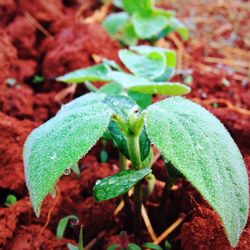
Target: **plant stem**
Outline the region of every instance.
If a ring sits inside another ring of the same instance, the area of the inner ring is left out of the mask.
[[[119,165],[122,171],[123,169],[123,171],[126,170],[126,158],[123,154],[119,152]]]
[[[142,199],[141,184],[139,181],[134,187],[134,208],[133,225],[134,231],[135,241],[138,242],[140,238],[141,226],[141,215]],[[142,166],[141,158],[140,154],[139,137],[140,136],[136,136],[130,135],[128,136],[127,137],[127,141],[130,158],[132,165],[133,169],[140,169]]]
[[[129,202],[129,198],[128,193],[124,193],[126,194],[123,194],[124,208],[125,214],[125,218],[124,218],[128,223],[126,225],[126,230],[128,230],[130,231],[132,227],[131,219],[132,213]],[[122,171],[125,171],[126,169],[126,158],[123,154],[119,152],[119,165]]]
[[[130,159],[132,163],[133,168],[138,169],[140,169],[142,166],[141,158],[140,154],[139,137],[140,136],[132,136],[132,135],[127,137],[127,141],[129,153]]]
[[[134,187],[134,206],[133,223],[133,227],[135,239],[136,242],[138,242],[140,238],[141,232],[141,223],[142,219],[141,216],[142,200],[141,183],[142,182],[138,182]]]
[[[162,195],[161,196],[158,217],[158,222],[159,228],[162,228],[164,219],[164,217],[166,206],[167,198],[168,200],[170,190],[173,184],[173,180],[169,177],[168,177],[165,183],[165,184]]]

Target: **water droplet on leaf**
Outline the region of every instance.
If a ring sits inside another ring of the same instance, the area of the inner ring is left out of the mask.
[[[64,175],[70,175],[71,173],[71,169],[70,168],[66,168],[68,169],[64,170]]]
[[[51,160],[55,160],[57,156],[55,151],[54,153],[53,151],[53,153],[50,157]]]
[[[70,224],[73,226],[75,226],[79,224],[79,219],[77,218],[71,218],[70,220]]]

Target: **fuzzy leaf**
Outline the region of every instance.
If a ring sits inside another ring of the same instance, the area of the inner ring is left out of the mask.
[[[121,33],[120,41],[126,45],[130,46],[135,45],[137,44],[138,40],[137,34],[136,34],[133,26],[131,22],[132,21],[129,21],[124,25],[123,30]]]
[[[152,102],[152,95],[150,94],[144,94],[136,92],[131,90],[132,91],[128,91],[128,96],[136,102],[142,110],[146,109]]]
[[[121,72],[110,72],[108,75],[112,80],[122,85],[124,89],[129,90],[133,90],[140,93],[151,94],[155,94],[176,95],[183,95],[189,93],[191,89],[187,86],[183,84],[179,83],[171,82],[149,82],[147,79],[139,77],[133,76],[133,75]]]
[[[210,113],[199,105],[180,97],[175,97],[156,103],[149,108],[145,118],[146,127],[148,135],[152,143],[157,147],[164,157],[172,163],[192,184],[204,197],[219,215],[224,225],[230,243],[234,246],[236,245],[247,221],[249,205],[248,182],[247,174],[242,157],[239,150],[230,135],[220,121]]]
[[[96,103],[101,103],[104,99],[106,96],[106,94],[102,93],[89,93],[75,99],[72,101],[66,104],[61,106],[61,108],[58,112],[58,114],[61,114],[65,112],[71,111],[75,109],[83,108],[85,106],[89,105],[93,105]]]
[[[125,24],[128,20],[128,14],[124,12],[119,12],[121,13],[113,13],[106,17],[102,24],[105,29],[109,34],[110,36],[115,37],[119,34],[117,33],[120,32],[123,30]]]
[[[93,192],[94,192],[94,196],[97,201],[101,201],[110,199],[116,197],[129,191],[134,185],[145,177],[150,173],[151,173],[151,169],[149,168],[143,168],[145,169],[138,170],[134,170],[132,169],[124,171],[121,171],[116,174],[112,176],[107,177],[101,180],[97,180],[95,184]]]
[[[63,111],[33,131],[26,140],[24,147],[24,162],[26,183],[30,194],[31,202],[37,216],[39,216],[40,208],[42,201],[48,193],[52,192],[57,181],[66,169],[74,164],[90,150],[91,148],[103,134],[107,128],[109,124],[112,112],[105,104],[98,102],[88,104],[89,99],[87,94],[85,106],[83,101],[80,103],[83,105],[76,108],[73,101],[67,106],[72,108]],[[75,102],[79,102],[78,98]]]
[[[115,7],[123,9],[123,0],[114,0],[113,3],[113,4]]]
[[[123,91],[123,89],[121,85],[116,83],[109,83],[102,86],[102,87],[98,89],[98,92],[101,93],[105,93],[109,95],[117,95],[122,93]]]
[[[169,20],[166,16],[153,13],[151,15],[147,15],[136,13],[134,13],[131,20],[137,35],[140,39],[149,39],[155,36],[159,33],[169,24]]]
[[[110,71],[106,66],[102,64],[99,64],[97,65],[81,69],[76,70],[59,77],[56,78],[57,82],[58,81],[69,83],[82,83],[85,81],[91,81],[95,82],[100,81],[109,81],[109,79],[107,76],[108,72]]]
[[[152,11],[153,7],[153,0],[142,0],[138,1],[132,0],[123,0],[123,7],[124,9],[127,13],[132,14],[136,12],[144,14],[150,13]]]
[[[175,51],[167,49],[156,47],[142,45],[140,46],[131,46],[130,49],[139,53],[142,54],[146,55],[153,52],[163,53],[164,54],[166,59],[166,63],[165,68],[163,74],[162,74],[156,78],[154,78],[154,81],[159,81],[157,82],[165,81],[169,79],[174,75],[176,66],[176,55]]]
[[[163,48],[157,47],[148,46],[144,45],[140,45],[142,46],[132,46],[131,45],[130,50],[135,51],[141,54],[145,54],[144,55],[148,54],[152,52],[164,53],[166,58],[166,62],[168,67],[172,67],[175,68],[176,66],[176,55],[175,51]]]
[[[163,74],[165,69],[166,63],[166,59],[163,53],[162,52],[154,51],[150,52],[145,55],[140,55],[128,50],[124,49],[119,51],[119,56],[124,65],[134,74],[140,77],[144,77],[149,79],[153,79],[158,77]]]
[[[170,26],[173,30],[177,32],[184,41],[188,40],[189,34],[189,32],[187,28],[181,21],[174,17],[174,18],[171,19]]]

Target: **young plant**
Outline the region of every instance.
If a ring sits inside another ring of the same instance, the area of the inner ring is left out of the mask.
[[[155,42],[162,37],[164,37],[171,32],[176,31],[180,35],[183,40],[187,40],[189,35],[188,31],[184,24],[180,20],[175,17],[175,12],[154,7],[154,0],[142,0],[138,1],[130,0],[122,0],[120,1],[115,1],[114,3],[116,7],[123,9],[123,12],[115,13],[110,14],[104,21],[103,25],[109,35],[118,40],[122,43],[126,45],[136,45],[139,40],[147,40],[151,42]]]
[[[129,49],[131,50],[123,49],[119,51],[119,58],[131,73],[127,73],[120,68],[115,62],[104,59],[103,63],[93,66],[73,71],[57,78],[57,80],[71,84],[76,83],[78,84],[85,83],[86,87],[92,92],[104,93],[110,95],[125,95],[130,97],[144,110],[152,101],[152,94],[179,95],[183,95],[189,93],[191,88],[183,84],[175,82],[167,82],[175,74],[176,60],[176,56],[175,52],[171,50],[148,46],[134,46]],[[97,89],[91,82],[105,82],[108,83]]]
[[[64,235],[66,228],[69,222],[71,221],[72,226],[73,225],[78,224],[79,220],[80,219],[76,216],[72,214],[73,215],[70,215],[66,216],[61,219],[60,220],[58,224],[57,229],[56,235],[58,239],[62,239]]]
[[[248,180],[245,166],[239,150],[228,132],[218,119],[199,105],[180,97],[168,98],[151,105],[147,109],[142,111],[130,97],[119,95],[109,96],[104,93],[89,93],[78,98],[63,106],[56,116],[33,131],[26,140],[24,147],[24,155],[25,177],[33,207],[37,216],[39,216],[42,201],[49,193],[53,193],[57,181],[64,171],[81,159],[96,143],[108,129],[119,150],[131,161],[132,165],[129,170],[123,170],[114,175],[97,181],[94,188],[94,196],[97,201],[107,200],[125,193],[134,186],[134,214],[135,232],[138,233],[142,199],[141,188],[141,181],[151,173],[151,168],[146,167],[141,163],[149,155],[150,142],[160,151],[166,162],[171,162],[174,167],[182,173],[203,196],[218,214],[224,226],[228,238],[232,246],[236,246],[247,220],[249,205]],[[127,78],[126,85],[144,93],[160,92],[164,91],[164,85],[168,90],[168,85],[157,84],[151,85],[147,83],[140,87],[138,82],[132,82]]]

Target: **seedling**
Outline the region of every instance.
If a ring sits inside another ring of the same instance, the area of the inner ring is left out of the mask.
[[[158,149],[165,160],[168,171],[173,178],[181,173],[200,192],[220,217],[231,245],[235,247],[246,223],[249,205],[248,180],[245,166],[239,150],[231,137],[219,120],[199,105],[180,97],[172,97],[150,105],[142,102],[141,94],[148,94],[181,95],[190,92],[190,87],[180,83],[165,82],[173,73],[175,61],[170,51],[146,46],[131,47],[132,50],[122,50],[119,54],[120,58],[132,74],[123,72],[114,62],[106,61],[101,64],[75,71],[58,78],[58,80],[72,83],[93,82],[100,81],[109,83],[98,89],[93,84],[95,92],[84,95],[61,107],[56,116],[32,132],[27,139],[24,146],[24,156],[25,176],[32,204],[37,216],[39,216],[42,200],[50,193],[54,193],[55,186],[60,176],[83,157],[96,143],[99,139],[108,135],[118,149],[122,160],[126,158],[132,162],[129,170],[121,166],[121,171],[116,174],[97,181],[94,187],[94,196],[97,201],[107,200],[124,194],[134,187],[134,232],[137,237],[140,232],[140,218],[142,199],[141,182],[144,178],[150,181],[151,168],[150,159],[150,145],[153,144]],[[132,90],[134,95],[130,94]]]
[[[73,215],[69,215],[65,217],[64,217],[61,219],[60,220],[57,227],[57,231],[56,235],[58,239],[62,239],[64,235],[66,228],[70,220],[72,225],[78,224],[79,220],[77,216]]]
[[[83,232],[82,227],[81,225],[79,236],[79,241],[77,246],[74,245],[70,243],[67,244],[68,249],[71,250],[84,250],[83,243]]]
[[[230,243],[235,247],[247,220],[249,202],[248,191],[248,182],[246,170],[242,157],[234,141],[219,120],[199,105],[180,97],[169,98],[151,105],[146,110],[141,111],[134,101],[128,97],[119,95],[115,96],[108,96],[103,93],[89,93],[74,100],[63,106],[56,116],[32,132],[26,141],[24,147],[24,158],[26,182],[29,190],[31,200],[35,213],[39,216],[41,203],[48,193],[53,193],[57,180],[69,166],[71,166],[84,156],[105,132],[108,129],[119,150],[132,162],[131,169],[121,171],[116,174],[97,181],[94,188],[94,196],[97,201],[107,200],[125,193],[134,186],[135,225],[139,225],[139,221],[142,199],[140,182],[151,173],[151,168],[143,167],[142,163],[149,153],[150,142],[159,150],[166,161],[170,161],[192,184],[204,197],[219,215],[225,228]],[[144,88],[136,88],[143,91],[151,92],[151,86],[144,85]],[[162,89],[162,86],[155,85],[153,90]],[[135,232],[139,232],[140,228],[136,228]]]
[[[57,78],[57,80],[71,84],[74,83],[78,84],[85,83],[86,87],[92,92],[104,93],[110,95],[125,95],[131,97],[143,110],[152,103],[152,94],[177,95],[183,95],[189,93],[191,88],[183,84],[175,82],[167,82],[175,74],[176,60],[176,56],[175,52],[171,50],[148,46],[133,46],[129,49],[131,50],[123,49],[119,51],[119,57],[123,63],[131,73],[127,73],[120,68],[115,62],[104,59],[102,64],[97,65],[73,71]],[[107,82],[99,89],[91,83],[92,82]]]
[[[109,35],[118,40],[122,43],[126,45],[136,45],[139,40],[147,40],[151,42],[156,42],[159,38],[164,37],[171,32],[176,31],[180,35],[183,40],[187,40],[189,35],[188,31],[184,24],[180,20],[175,17],[175,12],[154,7],[154,0],[142,0],[138,1],[130,0],[124,0],[120,1],[114,1],[115,6],[122,9],[122,12],[114,13],[111,14],[104,20],[103,25]]]

